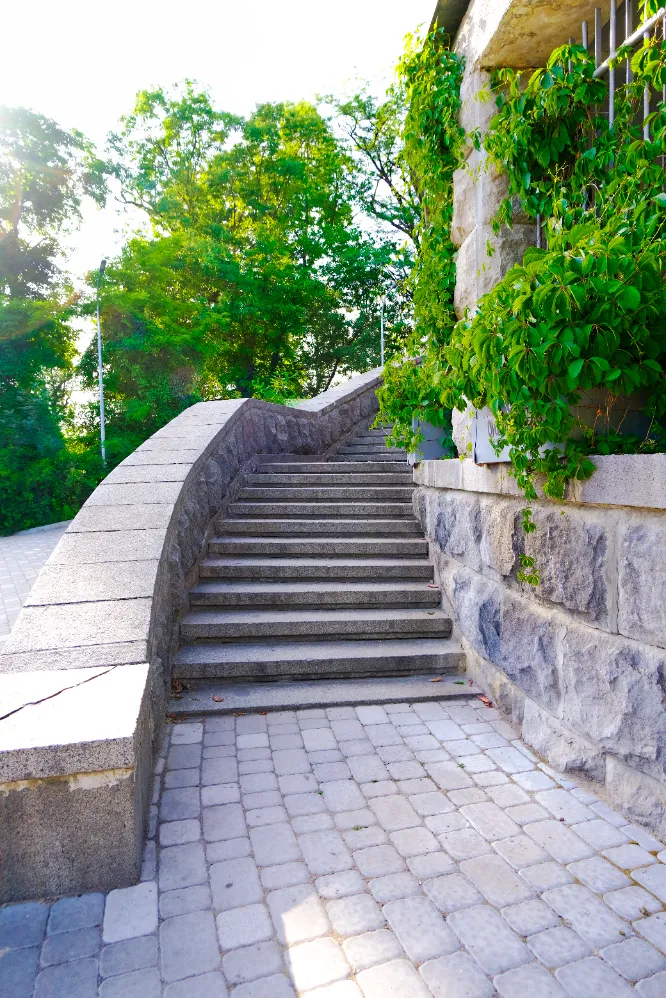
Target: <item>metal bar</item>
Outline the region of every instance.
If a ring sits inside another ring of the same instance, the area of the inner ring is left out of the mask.
[[[602,13],[601,8],[597,7],[595,10],[595,34],[594,38],[595,52],[595,64],[596,68],[595,73],[595,77],[597,74],[597,70],[602,66]]]
[[[582,45],[587,52],[589,49],[589,28],[588,21],[586,20],[582,22]]]
[[[662,6],[658,12],[646,21],[624,41],[624,45],[633,47],[643,39],[644,32],[652,30],[659,20],[665,17],[666,13],[666,6]],[[611,54],[607,60],[600,64],[594,72],[594,75],[597,79],[609,71],[609,63],[612,59],[617,57],[617,50],[611,42]],[[614,10],[614,4],[611,5],[611,14]],[[601,11],[597,8],[599,11],[599,23]],[[596,9],[595,11],[595,26],[596,24]]]
[[[380,310],[380,346],[381,366],[384,367],[385,363],[385,353],[384,330],[384,314],[385,300],[382,300]]]
[[[616,72],[614,66],[609,65],[609,102],[608,117],[609,127],[612,128],[615,120],[615,104]],[[609,44],[610,52],[613,53],[617,50],[617,15],[616,0],[611,0],[610,17],[610,40]]]
[[[650,87],[648,86],[643,88],[643,137],[647,143],[650,141],[650,125],[647,119],[650,117]],[[650,40],[650,32],[646,31],[643,35],[643,41],[646,45]]]
[[[627,39],[629,39],[633,31],[633,0],[625,0],[625,44]],[[629,85],[631,83],[633,76],[631,68],[631,60],[627,58],[626,65],[626,84]]]
[[[536,244],[537,248],[541,249],[543,240],[542,239],[542,218],[541,214],[537,214],[536,223],[537,227],[536,234]]]

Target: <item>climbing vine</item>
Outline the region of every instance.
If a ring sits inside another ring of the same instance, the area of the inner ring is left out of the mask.
[[[452,454],[450,414],[442,405],[439,388],[434,376],[441,350],[448,341],[455,322],[453,299],[455,284],[455,249],[449,237],[453,208],[453,174],[462,161],[464,131],[458,122],[463,61],[448,48],[449,36],[441,29],[433,29],[425,38],[410,36],[398,68],[408,99],[408,111],[404,127],[402,157],[417,190],[420,208],[416,264],[410,279],[414,308],[414,331],[403,358],[393,358],[386,368],[384,386],[378,393],[380,404],[378,421],[393,423],[391,442],[411,449],[418,443],[419,434],[413,430],[413,418],[442,427],[442,436],[449,439]]]

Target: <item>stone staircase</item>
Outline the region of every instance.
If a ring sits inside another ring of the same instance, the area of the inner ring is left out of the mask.
[[[200,564],[200,581],[190,590],[190,608],[181,622],[181,643],[172,674],[189,686],[246,682],[456,674],[464,670],[464,657],[458,644],[451,639],[452,622],[440,608],[441,593],[435,585],[427,547],[410,503],[414,485],[405,452],[385,447],[386,430],[366,430],[328,459],[261,464],[219,524],[219,535],[210,540],[208,555]]]

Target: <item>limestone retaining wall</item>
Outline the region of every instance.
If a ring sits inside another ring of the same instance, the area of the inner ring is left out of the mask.
[[[109,474],[82,507],[38,577],[0,658],[0,902],[113,888],[134,883],[139,876],[142,842],[150,795],[152,750],[161,730],[170,683],[171,658],[178,644],[179,620],[215,521],[241,488],[246,474],[268,457],[306,456],[330,453],[374,417],[380,372],[377,368],[292,409],[252,399],[200,403],[187,410],[155,434]]]
[[[666,835],[666,455],[593,457],[598,470],[589,482],[576,484],[562,505],[543,498],[533,504],[536,532],[526,537],[519,522],[525,504],[505,466],[475,466],[471,460],[426,461],[415,469],[415,509],[429,540],[439,576],[467,655],[470,674],[522,727],[523,738],[559,770],[575,770],[604,785],[613,801],[632,818]],[[516,581],[521,551],[535,557],[542,580],[537,588]]]

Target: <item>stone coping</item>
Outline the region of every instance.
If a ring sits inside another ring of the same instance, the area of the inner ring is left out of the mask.
[[[570,482],[564,501],[572,503],[660,510],[666,510],[666,454],[647,455],[618,455],[590,456],[597,469],[589,480]],[[523,494],[509,473],[507,465],[477,465],[470,459],[452,459],[425,461],[414,467],[414,480],[419,485],[435,488],[504,495],[521,498]],[[542,491],[538,490],[541,498],[547,500]]]

